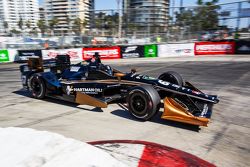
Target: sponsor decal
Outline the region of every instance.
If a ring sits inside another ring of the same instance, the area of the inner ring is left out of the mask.
[[[29,57],[34,57],[35,56],[42,57],[42,51],[40,50],[18,50],[18,53],[20,60],[28,60]]]
[[[9,55],[8,50],[0,50],[0,62],[8,62],[9,60]]]
[[[72,86],[68,85],[67,84],[66,91],[67,95],[70,95],[72,92],[73,91]]]
[[[147,76],[143,76],[142,79],[149,80],[155,80],[155,78]]]
[[[21,77],[22,84],[26,85],[24,84],[26,84],[26,77],[27,76],[23,75]]]
[[[71,72],[78,72],[80,68],[80,67],[75,66],[71,66],[70,69]]]
[[[195,44],[195,55],[199,55],[216,54],[234,54],[235,47],[235,43],[233,42],[198,42],[196,43]]]
[[[144,56],[147,57],[157,57],[157,45],[153,45],[155,44],[151,45],[145,45],[144,48]]]
[[[164,57],[181,56],[194,56],[194,43],[187,43],[185,44],[164,44],[158,45],[158,56],[160,57]]]
[[[121,46],[121,52],[122,58],[136,58],[143,57],[144,53],[144,52],[143,48],[145,47],[138,45],[134,45],[136,46]]]
[[[242,51],[249,51],[250,53],[250,47],[249,47],[245,45],[242,46],[237,50]]]
[[[199,95],[202,93],[194,90],[192,90],[192,93]]]
[[[193,51],[190,49],[178,49],[174,51],[179,54],[182,53],[191,53]]]
[[[58,55],[62,54],[66,54],[70,56],[70,58],[74,59],[78,58],[77,52],[75,51],[69,51],[71,50],[65,52],[61,52],[55,51],[57,52],[50,51],[48,54],[48,55],[50,58],[54,58]]]
[[[135,46],[130,46],[126,48],[124,52],[127,53],[134,51],[137,51],[135,50],[139,47]]]
[[[235,52],[237,54],[250,54],[250,41],[244,40],[238,40],[236,41]]]
[[[201,114],[201,117],[204,117],[206,114],[208,110],[208,105],[206,103],[203,108],[203,110]]]
[[[180,89],[180,86],[175,84],[172,84],[172,86],[178,89],[179,87]]]
[[[95,94],[102,93],[103,91],[103,89],[99,88],[88,88],[84,87],[74,88],[73,86],[67,85],[66,90],[67,95],[69,95],[73,92],[82,92],[88,94]]]
[[[120,47],[115,46],[115,47],[98,48],[83,48],[82,53],[82,57],[84,60],[92,58],[92,57],[97,51],[99,54],[101,59],[117,59],[121,57],[120,54]]]
[[[159,83],[166,86],[170,85],[170,82],[165,81],[161,80],[158,80]]]
[[[82,53],[82,49],[81,48],[78,48],[74,49],[67,49],[51,50],[44,50],[42,51],[43,55],[43,59],[49,59],[53,58],[52,59],[56,57],[58,55],[65,55],[65,54],[69,55],[70,59],[73,60],[82,60],[81,57]]]

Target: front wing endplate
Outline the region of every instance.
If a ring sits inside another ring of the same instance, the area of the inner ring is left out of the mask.
[[[171,120],[186,123],[201,126],[207,126],[209,119],[204,117],[198,117],[191,114],[187,109],[183,107],[177,102],[174,99],[167,97],[164,100],[164,111],[161,117],[163,119]]]

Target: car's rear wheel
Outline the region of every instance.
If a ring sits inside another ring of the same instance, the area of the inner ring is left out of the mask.
[[[39,99],[43,99],[45,96],[46,91],[46,87],[44,82],[42,78],[36,74],[35,74],[31,76],[30,81],[30,86],[29,88],[33,97]]]
[[[160,104],[160,97],[157,91],[151,86],[144,85],[142,86],[134,87],[132,90],[131,89],[127,98],[127,102],[129,111],[135,118],[142,120],[148,120],[150,119],[158,112]]]
[[[158,79],[169,82],[173,84],[180,85],[178,86],[183,86],[184,82],[183,79],[179,73],[173,71],[170,71],[166,72],[162,74],[158,77]]]

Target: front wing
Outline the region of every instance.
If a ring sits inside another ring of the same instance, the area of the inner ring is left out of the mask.
[[[212,111],[211,107],[207,104],[206,103],[202,106],[204,106],[202,112],[198,115],[197,116],[192,114],[189,110],[181,105],[176,101],[172,98],[166,97],[164,100],[164,111],[161,117],[163,119],[171,120],[186,123],[201,126],[207,126],[207,125],[209,122]]]

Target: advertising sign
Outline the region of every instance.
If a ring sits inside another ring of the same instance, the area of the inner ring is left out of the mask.
[[[144,48],[144,56],[147,57],[157,57],[157,45],[153,44],[151,45],[145,45]]]
[[[8,50],[0,50],[0,63],[3,62],[8,62],[9,60],[9,55]]]
[[[49,59],[54,58],[58,55],[62,54],[66,54],[70,56],[70,60],[73,61],[81,61],[82,59],[82,48],[75,48],[71,49],[66,49],[50,50],[42,50],[43,59]]]
[[[184,44],[166,44],[158,45],[158,57],[166,57],[183,56],[194,56],[194,43],[188,43]]]
[[[18,54],[19,60],[24,61],[28,60],[29,57],[35,56],[42,57],[42,51],[40,50],[18,50]]]
[[[235,53],[238,54],[250,54],[250,41],[248,41],[238,40],[240,41],[236,41],[235,48]]]
[[[136,58],[143,57],[144,55],[144,48],[143,46],[135,45],[132,45],[128,46],[121,46],[121,54],[122,58]]]
[[[112,47],[108,47],[98,48],[83,48],[82,51],[82,58],[85,60],[90,58],[96,53],[94,52],[98,52],[100,56],[101,59],[117,59],[121,58],[121,56],[120,47],[116,46]]]
[[[195,55],[205,55],[222,54],[234,54],[235,50],[235,42],[199,42],[195,43]]]

